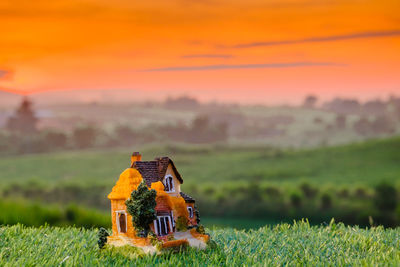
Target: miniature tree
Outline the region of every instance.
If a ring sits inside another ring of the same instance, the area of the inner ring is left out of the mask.
[[[205,234],[205,230],[203,225],[200,224],[200,213],[196,205],[194,205],[195,210],[196,220],[197,223],[196,228],[197,232],[201,234]]]
[[[187,230],[187,226],[188,222],[187,218],[183,216],[179,216],[177,221],[176,224],[176,229],[179,231],[185,231]]]
[[[107,242],[107,238],[109,235],[109,234],[106,229],[102,227],[101,229],[100,227],[98,234],[98,238],[99,238],[97,243],[98,243],[99,248],[102,249],[105,245]]]
[[[156,191],[153,189],[149,190],[145,182],[143,180],[136,190],[132,190],[131,197],[125,202],[126,204],[128,213],[132,216],[132,222],[138,236],[147,237],[150,230],[150,225],[156,218],[155,210],[156,204]]]
[[[197,205],[194,205],[196,220],[196,221],[199,226],[200,222],[200,213],[197,207]]]

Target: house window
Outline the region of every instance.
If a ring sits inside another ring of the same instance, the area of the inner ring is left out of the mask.
[[[165,177],[164,185],[165,187],[165,191],[168,192],[175,192],[173,180],[173,177],[170,175],[169,175]]]
[[[189,214],[189,218],[193,218],[193,208],[189,206],[190,207],[187,207],[188,212]]]
[[[123,210],[119,210],[121,211],[116,211],[116,218],[117,228],[119,233],[126,233],[127,231],[127,219],[126,212]]]
[[[169,216],[157,216],[157,218],[158,219],[154,220],[154,228],[157,236],[162,236],[168,235],[169,232],[173,232],[172,221],[171,217]]]

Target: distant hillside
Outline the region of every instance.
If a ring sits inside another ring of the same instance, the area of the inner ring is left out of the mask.
[[[3,157],[0,161],[0,183],[4,189],[0,189],[0,196],[18,198],[39,199],[45,203],[57,202],[65,205],[78,201],[80,205],[109,211],[109,202],[106,197],[122,171],[130,166],[130,155],[132,151],[141,151],[145,161],[158,156],[168,156],[172,158],[184,180],[181,190],[195,198],[203,216],[215,218],[227,217],[238,218],[256,218],[271,222],[289,221],[307,217],[312,224],[328,223],[333,216],[337,221],[349,224],[366,226],[370,225],[369,215],[376,223],[391,227],[400,225],[399,206],[390,205],[383,214],[380,207],[375,206],[376,200],[395,198],[400,184],[400,137],[390,139],[370,141],[356,144],[307,150],[284,150],[261,146],[233,146],[213,145],[193,146],[172,144],[168,145],[154,145],[150,147],[127,147],[121,150],[66,152],[49,154]],[[389,198],[385,192],[377,191],[374,186],[388,180],[394,187],[388,185]]]
[[[34,180],[51,185],[62,183],[74,183],[97,184],[112,186],[122,170],[129,167],[130,153],[134,150],[139,150],[146,161],[158,156],[170,156],[175,162],[185,181],[185,187],[190,184],[197,185],[197,181],[202,181],[200,185],[249,182],[264,182],[278,184],[297,184],[304,181],[320,185],[342,185],[361,184],[371,186],[383,180],[400,183],[400,137],[390,139],[377,140],[354,144],[308,150],[281,150],[264,147],[212,146],[157,145],[140,148],[128,147],[122,150],[66,152],[23,156],[3,157],[0,162],[0,183],[4,185],[14,182],[22,183]]]

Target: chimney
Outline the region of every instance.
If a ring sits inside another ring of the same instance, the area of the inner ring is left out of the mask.
[[[134,162],[139,161],[141,161],[142,156],[141,155],[139,152],[133,152],[131,158],[131,167],[133,166]]]

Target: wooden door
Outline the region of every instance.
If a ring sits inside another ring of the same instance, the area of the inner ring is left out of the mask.
[[[126,217],[125,213],[119,213],[119,219],[120,231],[121,233],[125,233],[127,232]]]

